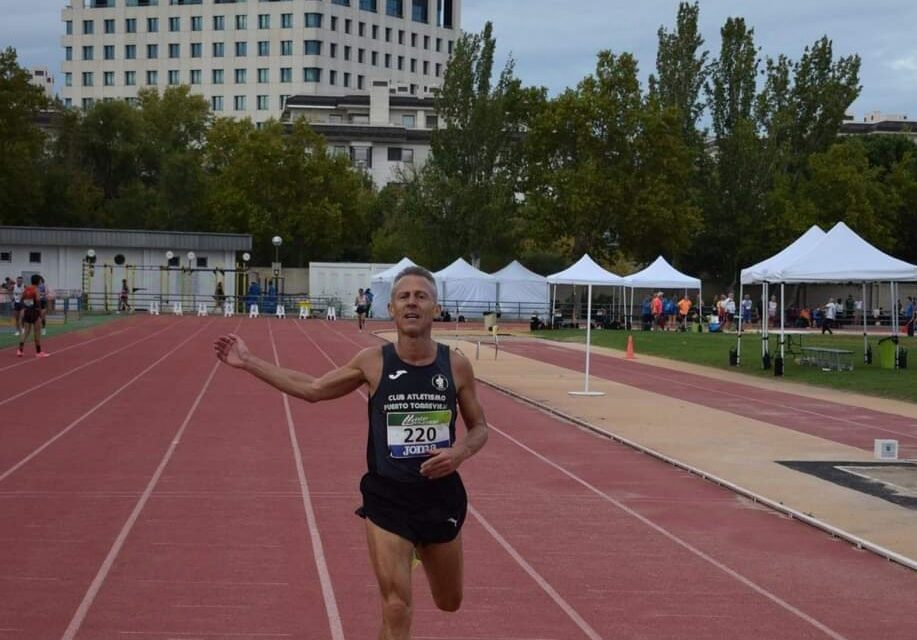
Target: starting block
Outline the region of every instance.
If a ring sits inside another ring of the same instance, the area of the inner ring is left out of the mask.
[[[160,315],[160,303],[154,300],[150,302],[149,307],[149,315]]]
[[[259,317],[259,309],[257,304],[251,304],[249,308],[249,318],[255,318]]]
[[[276,308],[275,315],[278,319],[285,319],[286,315],[285,310],[285,306],[283,305],[278,304]]]
[[[300,305],[299,310],[298,319],[308,319],[309,315],[309,307],[305,305]]]
[[[172,310],[174,315],[178,316],[182,316],[183,314],[182,303],[180,302],[175,302],[174,301]]]
[[[326,310],[326,320],[332,321],[336,321],[336,311],[334,305],[329,305]]]
[[[233,303],[229,301],[225,301],[223,309],[223,317],[234,317],[234,312]]]
[[[199,303],[197,309],[197,316],[199,317],[208,316],[208,308],[206,303]]]

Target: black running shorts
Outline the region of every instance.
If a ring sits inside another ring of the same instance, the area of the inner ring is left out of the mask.
[[[462,482],[458,474],[454,473],[444,478],[415,483],[405,483],[390,480],[368,472],[362,479],[360,487],[364,504],[355,512],[361,517],[368,519],[378,526],[417,545],[432,544],[449,542],[457,537],[465,520],[467,508],[467,496]]]
[[[40,318],[40,310],[34,307],[30,307],[25,309],[22,318],[23,323],[31,324],[35,324]]]

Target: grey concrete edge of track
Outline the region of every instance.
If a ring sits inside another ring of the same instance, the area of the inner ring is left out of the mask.
[[[917,560],[908,557],[866,540],[817,518],[787,506],[734,483],[650,448],[630,439],[608,431],[551,406],[528,397],[512,389],[478,377],[477,381],[503,394],[523,402],[600,436],[615,441],[721,486],[753,501],[845,541],[860,549],[863,549],[917,572]]]

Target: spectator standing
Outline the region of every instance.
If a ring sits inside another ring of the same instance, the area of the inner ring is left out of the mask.
[[[122,279],[122,284],[119,299],[118,314],[122,311],[130,312],[131,308],[129,302],[130,290],[126,279]]]
[[[776,326],[776,316],[778,304],[777,303],[777,298],[773,294],[768,302],[767,316],[768,314],[768,324],[771,328]]]
[[[837,312],[837,305],[834,300],[829,298],[828,302],[823,309],[822,326],[822,336],[826,331],[830,334],[833,335],[832,327],[836,318]]]
[[[741,302],[741,320],[743,325],[747,325],[751,324],[753,303],[749,294],[745,294]]]
[[[12,290],[13,315],[15,327],[14,334],[16,335],[20,335],[22,330],[22,312],[23,308],[22,301],[25,289],[22,276],[18,276]]]
[[[692,302],[686,293],[678,303],[679,322],[682,330],[686,330],[687,320],[692,307]]]
[[[725,330],[731,330],[736,313],[736,305],[733,292],[730,292],[727,297],[724,303],[726,325]]]
[[[654,328],[664,329],[664,318],[663,309],[662,292],[657,292],[654,297],[651,304],[651,311],[653,318]]]

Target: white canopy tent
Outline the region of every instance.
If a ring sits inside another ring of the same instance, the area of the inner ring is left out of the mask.
[[[514,259],[507,266],[492,274],[497,281],[497,300],[504,314],[515,312],[520,317],[525,313],[536,313],[543,316],[547,311],[549,300],[549,286],[546,278],[531,271]]]
[[[865,303],[865,283],[870,282],[889,282],[892,302],[892,335],[897,336],[899,332],[898,317],[899,316],[897,286],[901,281],[917,281],[917,266],[895,258],[881,251],[860,237],[843,222],[839,222],[817,243],[807,252],[780,266],[775,275],[775,280],[781,283],[781,291],[784,283],[828,283],[861,282],[864,289],[864,307]],[[866,314],[864,309],[864,354],[867,347],[867,331]],[[783,355],[783,329],[781,325],[781,358]],[[896,368],[898,364],[898,354],[896,348]]]
[[[497,299],[497,279],[493,276],[475,268],[462,258],[458,258],[452,264],[433,274],[436,279],[440,303],[451,311],[465,315],[487,311]]]
[[[560,284],[573,285],[584,285],[588,287],[587,316],[587,323],[585,377],[584,390],[580,392],[569,392],[573,395],[602,395],[602,392],[589,391],[589,379],[591,340],[592,290],[593,286],[626,286],[625,279],[604,269],[594,262],[588,254],[584,254],[578,262],[562,271],[548,276],[547,282],[555,286],[555,301],[556,299],[556,285]]]
[[[417,265],[407,257],[403,257],[398,263],[386,270],[374,275],[371,279],[371,287],[374,298],[372,308],[374,318],[389,319],[388,304],[390,300],[392,288],[395,279],[405,268]]]
[[[702,289],[701,279],[686,275],[675,269],[661,254],[654,262],[642,270],[625,277],[624,279],[631,292],[630,303],[630,308],[633,309],[634,301],[634,290],[646,288],[653,289],[697,289],[699,298],[701,297]]]
[[[776,275],[783,266],[791,263],[808,252],[825,237],[825,233],[818,225],[814,225],[792,243],[773,256],[741,271],[740,276],[740,289],[739,300],[744,299],[743,290],[745,284],[762,284],[762,310],[765,315],[768,307],[770,283],[777,282]],[[766,356],[768,350],[769,328],[766,319],[762,324],[761,338],[762,342],[762,359]],[[737,364],[741,363],[742,316],[740,311],[738,324],[737,353]],[[784,325],[784,311],[783,296],[781,290],[780,312],[781,330]],[[781,349],[781,358],[783,353]]]

